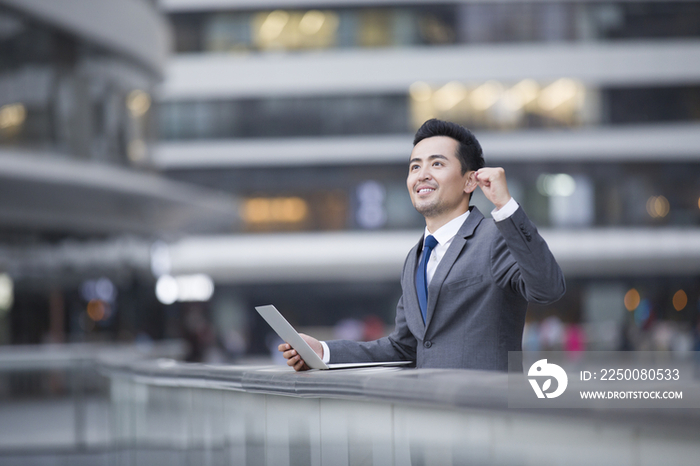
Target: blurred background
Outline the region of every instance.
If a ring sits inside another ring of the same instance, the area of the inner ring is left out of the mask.
[[[566,275],[568,292],[558,304],[529,307],[524,349],[692,351],[700,346],[700,1],[553,1],[171,0],[0,0],[0,345],[138,344],[150,351],[160,342],[184,341],[177,355],[189,361],[239,363],[268,361],[277,342],[253,306],[273,303],[301,330],[322,338],[373,339],[391,332],[404,256],[422,234],[423,219],[412,207],[404,184],[414,131],[431,116],[458,122],[473,130],[483,145],[487,165],[505,167],[511,193],[537,224]],[[20,393],[34,382],[3,378],[4,393]],[[479,191],[472,200],[486,216],[493,208]],[[42,393],[53,393],[61,384],[43,380]]]
[[[700,2],[637,1],[429,2],[182,0],[77,1],[1,0],[0,15],[0,342],[5,345],[75,342],[146,342],[176,338],[188,340],[191,361],[228,362],[269,353],[270,335],[252,307],[273,302],[299,327],[323,337],[371,338],[390,331],[400,290],[398,276],[407,251],[421,235],[424,222],[411,206],[404,184],[413,131],[430,116],[455,121],[474,130],[482,143],[488,165],[505,167],[511,192],[538,225],[565,272],[569,291],[558,304],[529,309],[525,348],[689,350],[697,346],[700,277]],[[487,216],[492,207],[479,191],[473,201]]]

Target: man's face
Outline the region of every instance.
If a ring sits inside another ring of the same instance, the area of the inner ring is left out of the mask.
[[[425,139],[416,144],[411,154],[407,182],[407,187],[413,204],[417,211],[427,218],[436,218],[443,217],[448,221],[466,211],[469,205],[469,194],[475,189],[476,185],[473,181],[473,171],[468,171],[462,176],[461,165],[457,156],[458,142],[450,137],[442,136],[437,136]]]

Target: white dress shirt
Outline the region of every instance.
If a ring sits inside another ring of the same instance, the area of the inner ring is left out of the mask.
[[[432,234],[426,226],[424,233],[423,252],[421,252],[421,259],[425,250],[425,238],[431,235],[436,239],[438,243],[433,249],[426,267],[426,274],[427,284],[430,283],[437,268],[445,253],[451,244],[455,236],[471,212],[468,211],[463,214],[455,218],[439,228]]]
[[[424,234],[424,242],[428,235],[432,235],[439,242],[434,248],[429,259],[426,269],[426,273],[427,283],[430,283],[441,260],[461,227],[469,216],[470,210],[446,223],[433,233],[430,232],[426,226]],[[494,209],[491,213],[493,219],[497,222],[502,221],[512,216],[520,205],[512,198],[500,209]],[[323,362],[327,364],[330,360],[330,351],[325,341],[320,341],[323,348]]]

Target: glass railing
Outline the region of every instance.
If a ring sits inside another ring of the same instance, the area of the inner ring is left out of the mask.
[[[130,346],[77,345],[6,348],[0,353],[3,398],[0,403],[0,464],[53,464],[148,465],[179,464],[216,465],[377,465],[546,464],[551,454],[558,454],[564,464],[590,464],[603,458],[615,458],[616,464],[633,463],[642,455],[652,464],[677,464],[700,453],[698,410],[656,409],[598,409],[594,406],[575,409],[512,408],[511,375],[499,372],[429,369],[371,368],[297,373],[285,366],[237,366],[196,364],[177,362],[184,349],[178,342],[152,346],[145,350]],[[698,393],[697,376],[690,367],[687,378],[673,387],[690,395]],[[607,382],[592,383],[592,390]]]
[[[177,340],[141,346],[129,344],[84,344],[8,346],[0,348],[0,464],[52,464],[56,461],[88,461],[92,464],[107,464],[112,443],[111,426],[111,381],[98,372],[98,366],[104,362],[133,361],[156,357],[181,358],[185,352],[185,345]]]
[[[678,458],[700,452],[697,442],[698,420],[695,411],[679,414],[674,410],[639,411],[617,410],[614,414],[593,409],[549,410],[517,410],[509,408],[508,374],[480,371],[380,368],[296,373],[285,366],[209,366],[164,360],[133,364],[110,364],[102,370],[110,378],[114,465],[183,464],[310,465],[383,465],[534,464],[547,461],[553,453],[565,464],[593,464],[602,455],[622,463],[635,461],[648,444],[670,447],[671,438],[676,450],[669,457]]]

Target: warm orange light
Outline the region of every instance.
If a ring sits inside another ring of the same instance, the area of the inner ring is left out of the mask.
[[[306,201],[298,197],[290,197],[288,198],[254,198],[246,200],[243,206],[241,213],[242,218],[248,223],[295,223],[300,222],[307,218],[309,209]]]
[[[648,199],[646,207],[647,207],[647,211],[652,218],[663,218],[669,213],[670,209],[670,205],[668,200],[663,196],[653,196]]]
[[[127,107],[134,118],[138,118],[146,114],[149,109],[151,105],[151,98],[149,94],[141,90],[134,90],[127,95],[126,103]]]
[[[326,48],[335,44],[339,22],[338,14],[332,11],[311,10],[307,11],[294,11],[274,10],[276,11],[257,13],[252,20],[252,36],[255,46],[264,49],[287,49]],[[217,47],[224,51],[229,42],[224,39]]]
[[[672,302],[674,307],[676,311],[680,311],[684,309],[688,303],[688,299],[686,293],[681,289],[674,294]]]
[[[323,12],[316,10],[312,10],[305,13],[299,22],[298,26],[301,33],[307,35],[313,35],[318,33],[321,29],[326,21],[326,16]]]
[[[269,203],[267,199],[261,198],[254,198],[246,201],[242,210],[242,216],[247,223],[259,223],[267,221],[270,216],[269,211]]]
[[[631,312],[635,310],[639,306],[640,302],[640,294],[636,289],[632,288],[625,294],[624,299],[624,304],[627,310]]]
[[[425,102],[430,99],[433,93],[432,89],[430,85],[422,81],[418,81],[413,83],[409,88],[409,94],[413,100],[421,102]]]
[[[3,105],[0,109],[0,129],[5,130],[22,125],[25,121],[27,112],[25,106],[20,103]]]
[[[90,300],[87,305],[87,313],[90,318],[94,321],[99,321],[105,319],[108,315],[108,309],[107,304],[100,300]]]
[[[700,198],[698,198],[698,207],[700,210]]]

